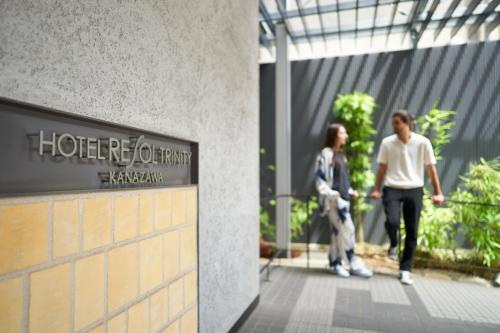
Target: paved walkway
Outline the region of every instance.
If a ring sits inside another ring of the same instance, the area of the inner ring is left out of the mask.
[[[243,333],[272,332],[343,332],[387,332],[500,332],[500,289],[455,281],[446,281],[414,276],[414,286],[402,286],[395,276],[377,274],[371,279],[352,277],[346,279],[330,274],[323,269],[313,268],[309,270],[305,268],[276,266],[272,270],[270,281],[264,281],[265,273],[262,273],[260,303],[239,331]]]

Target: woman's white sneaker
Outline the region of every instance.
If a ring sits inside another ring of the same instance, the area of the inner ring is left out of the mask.
[[[339,275],[337,276],[342,277],[346,278],[350,276],[350,274],[342,265],[338,264],[332,267],[329,267],[329,271],[334,274]]]

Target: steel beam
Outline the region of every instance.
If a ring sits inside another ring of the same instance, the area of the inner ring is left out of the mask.
[[[486,26],[486,30],[485,33],[486,37],[498,26],[500,25],[500,14],[498,11],[496,15],[496,16],[493,21],[489,22]]]
[[[373,42],[373,37],[376,25],[375,26],[376,20],[378,9],[379,1],[377,1],[375,6],[373,19],[371,32],[370,41],[370,47],[372,46]]]
[[[434,0],[431,6],[423,23],[422,24],[415,41],[415,47],[417,47],[419,42],[429,23],[430,22],[435,11],[440,2],[440,0]]]
[[[308,28],[307,23],[303,14],[304,8],[302,7],[301,0],[295,0],[296,3],[299,11],[301,20],[304,27],[304,31],[309,42],[312,51],[312,44],[311,39],[309,36]]]
[[[395,15],[396,15],[397,9],[399,2],[400,1],[396,1],[395,5],[394,3],[393,5],[393,9],[391,17],[390,26],[389,24],[387,33],[386,37],[386,41],[385,44],[387,45],[389,37],[391,33],[393,27]]]
[[[447,23],[447,22],[451,17],[451,16],[460,3],[460,0],[454,0],[449,6],[444,18],[440,23],[438,27],[434,33],[434,40],[436,40],[439,35],[444,27]]]
[[[303,16],[332,13],[339,11],[343,11],[352,10],[356,8],[356,1],[346,2],[342,1],[339,6],[335,5],[327,5],[305,8],[304,9]],[[394,0],[358,0],[359,2],[357,8],[361,9],[366,8],[375,7],[378,2],[381,5],[387,5],[394,4],[397,2],[405,2],[416,1],[414,0],[402,0],[398,1]],[[291,10],[286,12],[287,18],[293,18],[301,16],[299,10]],[[279,11],[274,13],[270,13],[270,15],[273,20],[278,20],[281,16]]]
[[[452,19],[446,18],[435,20],[431,20],[428,25],[429,28],[438,28],[444,20],[448,26],[452,26],[456,24],[461,17],[457,17]],[[336,29],[326,29],[324,34],[328,37],[332,37],[337,36],[341,33],[343,35],[350,35],[354,36],[355,29],[343,30],[340,31]],[[407,25],[407,23],[403,23],[401,24],[392,25],[392,31],[403,32]],[[496,13],[500,14],[500,11],[496,11],[494,12],[490,12],[470,15],[469,17],[475,18],[484,16],[487,17],[491,15]],[[365,35],[369,35],[373,28],[374,27],[367,27],[358,29],[358,36],[361,32]],[[323,33],[319,30],[314,31],[310,31],[310,36],[312,39],[322,37]],[[386,25],[382,26],[375,27],[375,32],[383,32],[388,30],[391,25]],[[298,41],[306,39],[304,32],[296,32],[295,36]],[[414,22],[417,24],[425,22],[424,20],[418,20]]]
[[[465,12],[454,27],[453,28],[451,32],[451,39],[455,36],[465,23],[470,17],[475,9],[481,2],[481,0],[472,0],[467,7]]]
[[[422,1],[415,1],[412,6],[410,13],[407,27],[404,32],[402,37],[401,44],[403,44],[403,42],[409,30],[410,32],[414,27],[415,20],[416,20],[425,8],[428,2],[428,0],[424,0]],[[415,43],[413,43],[413,46],[416,47]]]
[[[474,33],[478,30],[482,23],[484,23],[487,18],[486,16],[482,16],[484,17],[479,17],[472,23],[471,28],[468,33],[468,38],[470,39]],[[500,4],[500,0],[492,0],[485,9],[484,12],[487,12],[494,11],[496,7]]]
[[[324,30],[324,24],[322,16],[320,13],[319,8],[319,0],[315,0],[316,4],[316,11],[319,19],[320,25],[321,30],[324,35],[325,28]],[[327,37],[323,36],[323,40],[325,45],[325,50],[327,46],[326,38]]]
[[[276,157],[276,195],[287,195],[291,193],[291,77],[290,62],[288,58],[287,38],[287,30],[285,24],[278,24],[276,27],[276,95],[275,107],[276,117],[275,129],[276,141],[275,145]],[[278,197],[276,207],[276,245],[278,250],[284,250],[288,258],[291,246],[290,213],[290,197]]]

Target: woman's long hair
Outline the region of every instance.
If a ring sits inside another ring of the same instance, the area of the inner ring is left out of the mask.
[[[326,138],[325,142],[324,147],[328,147],[333,149],[336,143],[338,135],[338,133],[341,127],[345,127],[342,124],[338,123],[333,123],[328,126]]]
[[[340,128],[345,127],[341,124],[339,123],[333,123],[328,126],[326,138],[324,146],[325,149],[327,147],[333,149],[336,143],[338,137],[338,133],[340,129]],[[349,165],[348,167],[346,156],[342,148],[340,151],[336,152],[334,157],[332,161],[332,163],[335,169],[337,158],[343,159],[344,160],[347,171],[349,174]]]

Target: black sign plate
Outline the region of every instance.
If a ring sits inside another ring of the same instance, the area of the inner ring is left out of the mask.
[[[131,188],[176,186],[197,184],[198,147],[196,143],[177,139],[159,134],[82,117],[63,112],[0,98],[0,196],[28,194],[44,194],[54,192],[89,191]]]

